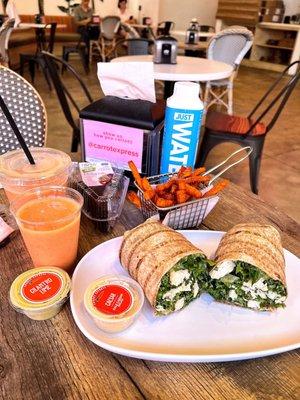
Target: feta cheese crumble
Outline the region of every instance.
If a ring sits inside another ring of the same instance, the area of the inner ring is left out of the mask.
[[[215,268],[209,273],[212,279],[219,279],[232,272],[233,271],[235,267],[235,263],[232,261],[223,261]]]

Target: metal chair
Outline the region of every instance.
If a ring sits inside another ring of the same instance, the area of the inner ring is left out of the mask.
[[[45,144],[47,133],[47,116],[44,104],[39,94],[31,84],[15,72],[5,67],[0,66],[0,94],[3,98],[28,146],[36,146],[41,147]],[[10,125],[1,109],[0,112],[0,155],[8,151],[20,148],[20,145]]]
[[[157,29],[157,36],[165,35],[164,36],[170,35],[170,31],[174,29],[175,25],[176,24],[172,21],[163,21],[159,23],[158,22]]]
[[[208,33],[210,32],[214,33],[215,31],[215,27],[208,25],[199,25],[199,31],[202,32]],[[200,36],[199,41],[207,41],[207,38],[202,36],[201,38],[201,33]]]
[[[69,55],[72,54],[78,54],[85,72],[87,75],[89,72],[89,64],[87,61],[87,53],[86,44],[81,41],[81,38],[78,43],[73,45],[64,45],[63,48],[62,54],[62,58],[67,64],[69,61]],[[63,73],[66,68],[63,65],[62,72]]]
[[[77,115],[77,118],[74,117],[71,108],[71,104],[75,109],[77,114],[81,111],[79,106],[70,93],[62,81],[59,72],[59,67],[62,66],[70,72],[74,78],[78,81],[89,103],[93,102],[92,97],[86,86],[74,68],[69,64],[63,60],[57,57],[50,53],[42,51],[42,56],[49,72],[50,77],[57,94],[61,107],[67,121],[71,127],[73,132],[72,137],[71,152],[76,152],[78,148],[80,141],[80,134],[79,119]]]
[[[120,56],[119,55],[118,51],[120,51],[121,49],[122,54],[120,55],[124,55],[125,52],[128,55],[145,55],[150,54],[151,49],[151,45],[155,43],[151,40],[150,40],[142,38],[132,38],[130,39],[123,39],[119,40],[111,51],[111,52],[107,54],[107,58],[110,59],[109,58],[112,54],[116,57]]]
[[[8,45],[10,36],[13,30],[15,22],[15,19],[9,19],[4,22],[4,23],[0,28],[0,64],[8,67],[9,65]]]
[[[204,109],[206,110],[214,104],[225,106],[229,114],[233,114],[233,82],[240,64],[242,60],[252,45],[253,41],[253,36],[252,32],[245,28],[235,26],[221,31],[210,40],[207,51],[207,58],[212,60],[224,62],[233,66],[234,67],[234,71],[230,78],[221,80],[207,82],[204,97]],[[225,96],[227,96],[227,102],[224,100]]]
[[[100,29],[100,24],[91,24],[88,31],[89,33],[89,52],[88,50],[89,58],[89,64],[93,63],[92,62],[93,56],[99,56],[101,57],[100,35],[101,30]]]
[[[44,75],[50,90],[51,90],[51,84],[48,75],[47,70],[43,61],[43,59],[40,55],[41,51],[46,51],[52,53],[54,49],[56,29],[58,23],[54,22],[52,23],[46,24],[44,28],[40,28],[36,29],[37,50],[35,54],[20,54],[20,73],[23,77],[24,71],[24,67],[27,62],[29,66],[29,70],[31,78],[31,82],[34,83],[35,75],[35,68],[36,64],[40,66],[42,71]],[[49,37],[46,36],[46,30],[50,27]]]
[[[120,18],[117,16],[107,16],[102,19],[102,20],[100,24],[100,32],[101,30],[100,36],[101,52],[102,62],[106,61],[106,56],[116,44],[116,35],[118,30],[120,26]]]
[[[247,117],[243,117],[225,114],[217,111],[210,112],[207,116],[203,139],[202,143],[200,147],[196,163],[197,166],[202,166],[212,148],[223,142],[231,142],[240,144],[242,146],[249,146],[254,149],[249,158],[250,179],[251,189],[253,193],[258,193],[258,182],[262,153],[266,134],[272,129],[300,78],[300,61],[295,61],[284,70],[257,104]],[[282,81],[287,71],[298,63],[297,72],[292,76],[284,86],[280,88],[279,85]],[[266,117],[269,112],[275,110],[267,125],[261,121]],[[277,92],[270,102],[270,96],[276,88]],[[259,110],[262,110],[258,117],[255,116]]]

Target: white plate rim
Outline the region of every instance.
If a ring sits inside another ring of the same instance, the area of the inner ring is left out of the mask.
[[[300,342],[298,342],[285,346],[256,351],[246,352],[201,355],[197,354],[193,355],[189,354],[166,353],[152,352],[148,352],[123,348],[118,346],[114,346],[97,339],[88,333],[80,321],[73,299],[73,290],[71,290],[70,301],[71,310],[75,323],[83,334],[92,342],[102,348],[113,353],[125,356],[139,359],[164,362],[197,363],[238,361],[269,356],[287,352],[300,348]],[[90,254],[94,252],[105,243],[120,240],[122,235],[101,243],[86,253],[78,263],[73,273],[72,280],[76,277],[79,267]],[[200,231],[198,232],[213,233],[224,235],[227,232],[221,231],[206,230]],[[178,230],[182,234],[191,232],[195,233],[198,230]],[[285,248],[284,251],[298,258],[298,257]]]

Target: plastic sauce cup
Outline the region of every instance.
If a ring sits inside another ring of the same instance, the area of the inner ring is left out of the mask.
[[[50,186],[66,186],[71,166],[71,160],[69,156],[61,151],[49,148],[29,148],[35,161],[35,165],[31,165],[28,161],[22,149],[8,152],[0,156],[0,181],[10,202],[25,191],[33,188],[47,185]]]
[[[73,189],[62,187],[49,187],[45,186],[27,191],[15,199],[11,204],[11,210],[16,220],[26,246],[33,261],[35,267],[54,265],[65,270],[71,270],[74,265],[77,255],[81,210],[83,203],[83,199],[80,193]]]
[[[121,276],[109,275],[101,278],[91,283],[85,291],[84,300],[84,305],[86,310],[100,329],[108,333],[118,333],[128,328],[134,322],[141,311],[144,301],[144,294],[142,288],[133,279]]]
[[[32,269],[25,272],[18,276],[11,285],[9,296],[12,307],[17,311],[24,314],[34,320],[45,320],[54,317],[61,309],[63,305],[67,300],[69,295],[71,283],[69,275],[64,271],[59,268],[53,267],[44,267],[37,269]]]

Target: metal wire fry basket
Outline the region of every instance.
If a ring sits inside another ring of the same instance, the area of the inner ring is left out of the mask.
[[[142,204],[141,211],[145,219],[147,219],[158,214],[161,221],[167,217],[167,225],[174,229],[184,229],[193,228],[199,226],[203,220],[207,210],[208,204],[210,199],[215,196],[193,200],[183,204],[180,204],[169,207],[161,208],[157,206],[150,200],[145,200],[142,189],[137,185],[139,195]],[[176,173],[172,173],[168,174],[152,176],[148,178],[149,183],[154,186],[165,182],[171,178],[176,176]],[[199,189],[206,187],[203,184]]]
[[[143,190],[136,184],[138,190],[138,194],[141,200],[141,211],[145,219],[147,219],[158,214],[160,220],[173,229],[185,229],[196,228],[201,224],[207,213],[209,204],[213,199],[219,196],[215,195],[209,197],[193,200],[182,204],[178,204],[170,207],[160,208],[150,200],[146,200],[144,197]],[[241,158],[237,161],[227,166],[218,173],[212,177],[208,183],[199,185],[200,190],[209,186],[226,171],[233,166],[239,163],[249,156],[252,151],[251,147],[247,146],[234,152],[225,160],[204,173],[203,176],[209,174],[225,164],[234,156],[244,150],[246,151],[246,155]],[[164,183],[173,177],[177,177],[177,173],[169,173],[160,175],[152,176],[147,178],[151,186],[155,186]],[[214,205],[218,202],[215,200]]]

